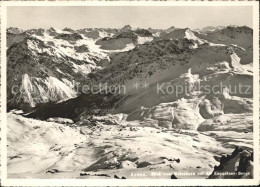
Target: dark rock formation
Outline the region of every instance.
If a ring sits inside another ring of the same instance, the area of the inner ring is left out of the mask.
[[[208,178],[211,179],[248,179],[253,178],[253,164],[252,166],[253,159],[253,152],[250,152],[237,147],[234,150],[231,155],[223,156],[220,159],[220,165],[214,167],[214,171],[212,173]]]

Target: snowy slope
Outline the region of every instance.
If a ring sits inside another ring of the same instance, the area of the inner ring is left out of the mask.
[[[8,177],[23,178],[114,178],[114,176],[137,179],[140,178],[155,178],[151,173],[151,170],[165,174],[155,177],[160,179],[169,179],[173,172],[177,178],[206,178],[214,171],[214,166],[219,164],[218,160],[224,155],[233,151],[235,146],[240,143],[242,147],[252,151],[252,132],[247,133],[232,131],[211,131],[201,133],[195,130],[168,130],[164,127],[149,127],[145,121],[134,121],[128,122],[118,115],[110,115],[93,117],[91,122],[84,118],[80,123],[72,124],[61,124],[52,121],[48,122],[25,118],[12,112],[8,114],[8,137]],[[194,175],[183,175],[184,172],[195,173]],[[140,172],[145,173],[145,176],[136,176]],[[204,175],[197,175],[203,170]],[[210,135],[215,133],[215,137]],[[95,123],[94,127],[91,123]]]

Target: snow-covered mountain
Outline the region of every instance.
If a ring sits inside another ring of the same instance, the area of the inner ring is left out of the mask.
[[[86,29],[74,30],[67,28],[62,30],[51,28],[46,30],[42,29],[33,29],[24,31],[17,28],[7,28],[8,65],[8,100],[10,108],[23,108],[34,107],[39,103],[63,101],[78,96],[76,87],[83,83],[88,74],[94,70],[102,69],[99,63],[102,60],[109,60],[109,53],[125,51],[132,49],[137,45],[146,43],[153,40],[153,36],[149,31],[142,29],[131,30],[132,27],[126,26],[121,29]],[[18,86],[20,91],[14,95],[11,91],[18,90]]]
[[[107,54],[99,49],[93,40],[75,32],[65,31],[61,31],[52,28],[48,30],[36,29],[23,32],[25,33],[13,34],[7,34],[7,41],[8,47],[7,54],[8,64],[7,68],[8,76],[8,99],[9,107],[19,108],[20,107],[34,107],[39,103],[62,101],[78,96],[76,89],[77,84],[83,83],[87,75],[94,69],[102,68],[98,64],[99,60],[107,58]]]
[[[34,29],[25,31],[15,28],[7,28],[7,87],[9,116],[10,120],[14,126],[9,127],[10,133],[14,132],[18,133],[17,137],[13,135],[9,140],[12,144],[11,149],[13,156],[19,153],[17,139],[21,138],[23,133],[27,129],[32,130],[32,134],[28,134],[28,139],[34,139],[34,134],[41,134],[38,140],[47,148],[52,147],[52,155],[57,149],[62,156],[56,155],[55,159],[46,161],[49,166],[48,173],[56,173],[62,171],[73,171],[73,178],[80,173],[76,170],[84,171],[80,176],[90,176],[97,170],[110,176],[115,175],[116,169],[123,169],[121,174],[130,178],[126,173],[132,170],[147,172],[151,169],[163,168],[162,171],[187,171],[190,165],[195,172],[199,168],[210,173],[203,178],[207,178],[211,174],[223,154],[232,152],[237,145],[248,151],[252,151],[253,117],[252,119],[253,101],[253,29],[246,27],[231,26],[214,28],[210,27],[199,30],[192,30],[188,28],[151,29],[133,28],[127,25],[119,29],[88,28],[76,30],[66,28],[61,30],[52,28],[48,29]],[[82,92],[83,85],[94,86],[102,84],[110,87],[122,85],[126,88],[124,93],[104,93]],[[71,142],[82,148],[64,145],[61,141],[63,130],[70,141],[70,133],[79,137]],[[81,160],[85,153],[81,153],[82,149],[91,145],[94,151],[85,156],[90,160]],[[73,153],[75,157],[70,166],[62,167],[69,153]],[[144,141],[139,147],[133,147],[125,142],[129,136],[132,141]],[[47,167],[41,166],[35,168],[31,167],[22,174],[38,172]],[[9,173],[13,176],[20,176],[14,171],[18,164],[10,161],[12,167]],[[41,124],[51,129],[48,135],[42,133]],[[61,122],[75,129],[66,128],[59,132]],[[55,140],[47,141],[53,132],[59,135]],[[24,117],[17,115],[14,109],[23,110]],[[20,128],[19,119],[27,128],[17,132]],[[104,152],[98,156],[98,147],[104,148]],[[177,164],[177,158],[184,160],[183,164]],[[211,143],[215,145],[215,149],[205,146]],[[27,118],[34,118],[44,120],[37,126],[38,120]],[[195,152],[195,162],[189,161]],[[28,144],[26,137],[20,145]],[[148,151],[143,151],[144,146],[151,147]],[[85,141],[85,135],[90,137],[91,141]],[[34,159],[40,157],[38,151]],[[238,90],[240,85],[244,86],[242,90]],[[162,150],[158,155],[155,150]],[[174,157],[167,156],[170,152]],[[185,90],[175,90],[180,87]],[[120,134],[123,139],[117,138]],[[221,167],[214,170],[220,171]],[[79,164],[74,160],[80,160]],[[101,143],[106,141],[105,146]],[[151,142],[154,137],[156,141]]]
[[[223,44],[228,45],[237,45],[245,49],[252,48],[253,40],[253,30],[250,28],[246,26],[240,26],[242,27],[236,26],[229,26],[221,29],[217,29],[213,31],[209,32],[205,34],[197,33],[195,31],[195,35],[200,38],[207,40],[210,42]]]
[[[198,75],[200,80],[208,83],[212,79],[214,85],[216,76],[226,77],[227,82],[237,82],[236,79],[243,81],[252,81],[252,36],[252,31],[246,27],[226,27],[204,35],[186,28],[180,29],[173,27],[165,30],[165,35],[158,37],[154,37],[150,30],[140,29],[133,30],[129,25],[121,29],[86,29],[74,30],[67,28],[60,30],[52,28],[47,30],[39,29],[33,29],[24,32],[18,29],[7,29],[8,57],[8,82],[8,100],[10,108],[20,107],[35,107],[38,103],[59,102],[76,97],[80,94],[76,89],[77,85],[87,82],[91,79],[99,82],[111,84],[117,84],[122,83],[128,85],[127,88],[131,91],[131,85],[134,81],[145,82],[151,84],[150,88],[146,91],[150,96],[153,83],[163,81],[172,81],[188,71],[191,67],[191,72]],[[168,99],[164,96],[162,101],[158,100],[154,103],[144,92],[141,101],[134,99],[139,105],[152,106]],[[14,90],[12,85],[20,85],[22,91],[15,95],[11,93]],[[135,109],[126,105],[128,111]],[[218,71],[220,66],[222,74],[220,76]],[[247,79],[239,78],[246,75]],[[214,78],[208,78],[206,76],[210,77],[214,74]],[[89,72],[93,78],[89,78]],[[232,74],[235,72],[237,78]],[[120,72],[116,73],[111,74],[111,72]],[[144,104],[147,100],[148,105]],[[135,94],[131,93],[133,98]],[[174,101],[171,95],[171,101]]]

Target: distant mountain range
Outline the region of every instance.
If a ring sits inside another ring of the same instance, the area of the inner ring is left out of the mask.
[[[61,30],[53,28],[47,29],[33,29],[24,31],[17,28],[7,28],[7,35],[7,77],[8,109],[22,109],[26,111],[34,110],[43,105],[62,105],[71,99],[76,100],[85,96],[76,88],[86,85],[104,83],[109,85],[122,84],[126,85],[127,95],[117,95],[118,101],[109,107],[111,111],[122,112],[132,112],[142,106],[147,107],[152,107],[161,103],[174,101],[187,96],[183,94],[178,96],[167,95],[159,95],[155,93],[157,83],[178,84],[186,84],[196,73],[202,83],[214,85],[220,80],[228,84],[237,84],[241,83],[252,84],[252,59],[253,30],[247,26],[207,27],[200,30],[183,29],[172,27],[166,30],[156,29],[133,29],[128,25],[120,29],[114,29],[90,28],[75,30],[68,28]],[[135,82],[144,83],[149,83],[149,88],[141,93],[132,86]],[[249,98],[253,95],[234,94],[236,96]],[[85,102],[81,107],[86,108],[89,103]],[[191,75],[185,75],[191,69]],[[240,102],[239,106],[244,104]]]

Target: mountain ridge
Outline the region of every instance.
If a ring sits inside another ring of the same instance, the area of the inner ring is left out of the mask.
[[[41,29],[35,29],[24,31],[15,28],[12,34],[12,29],[7,29],[8,52],[11,65],[15,70],[18,63],[14,55],[18,49],[24,49],[16,46],[23,44],[25,50],[22,55],[27,54],[31,59],[32,64],[38,66],[39,62],[43,62],[43,69],[49,69],[45,65],[45,61],[49,58],[55,59],[57,66],[52,62],[52,71],[42,72],[42,70],[31,71],[45,74],[44,78],[53,76],[64,84],[54,92],[58,97],[52,101],[48,99],[45,101],[57,102],[75,97],[81,93],[76,93],[72,85],[74,80],[79,84],[92,82],[99,77],[107,75],[112,83],[119,83],[125,79],[130,80],[127,87],[131,90],[130,85],[139,75],[132,74],[133,78],[117,78],[118,82],[109,72],[114,72],[113,68],[123,72],[125,68],[125,64],[115,62],[125,58],[131,68],[127,67],[133,72],[140,71],[143,67],[145,71],[141,74],[146,74],[142,79],[147,81],[151,75],[150,80],[157,80],[159,70],[170,65],[171,60],[176,61],[180,60],[182,50],[186,50],[187,54],[182,57],[183,65],[190,60],[188,56],[192,56],[203,51],[207,53],[212,53],[211,49],[222,51],[226,61],[232,69],[229,55],[233,53],[237,53],[242,64],[251,64],[252,48],[251,40],[248,40],[247,49],[239,46],[239,42],[231,45],[226,43],[218,44],[219,39],[214,40],[216,34],[225,35],[228,31],[237,34],[237,37],[230,41],[236,40],[240,41],[241,33],[249,34],[252,38],[250,28],[244,27],[224,27],[219,30],[211,32],[213,36],[202,35],[199,33],[188,28],[182,29],[171,27],[165,30],[160,30],[164,34],[156,36],[148,30],[139,28],[133,30],[131,26],[127,26],[120,30],[106,29],[83,29],[75,30],[68,28],[61,30],[51,28],[47,30]],[[40,90],[48,90],[47,85],[37,85],[36,81],[38,77],[31,82],[31,78],[25,69],[24,73],[29,81],[25,84],[33,84],[38,90],[35,94],[42,95]],[[11,89],[8,88],[10,108],[16,108],[15,99],[12,99]],[[15,82],[10,80],[10,85],[20,85],[19,81]],[[37,103],[28,102],[31,107],[35,107]],[[195,66],[192,70],[196,75],[198,67]],[[64,96],[65,90],[70,92],[69,96]],[[89,31],[99,34],[86,35]],[[145,61],[133,63],[136,59]],[[25,79],[19,73],[19,80]],[[22,94],[14,98],[24,98]],[[188,72],[188,66],[182,73]],[[152,62],[145,62],[146,58]],[[147,70],[148,66],[154,70]],[[104,45],[112,47],[103,48]],[[103,78],[103,83],[108,78]],[[124,67],[121,71],[119,66]],[[22,32],[27,34],[21,36]],[[117,45],[122,41],[120,47]],[[25,102],[31,99],[26,98]],[[38,65],[34,63],[38,60]],[[180,69],[184,69],[181,64]],[[70,67],[74,67],[71,72]],[[203,73],[199,69],[198,73]],[[64,85],[69,86],[64,89]],[[43,102],[43,97],[39,102]],[[103,44],[108,41],[111,43]],[[237,31],[241,28],[241,32]],[[144,38],[141,43],[142,36]],[[132,69],[135,67],[140,69]],[[127,76],[131,76],[131,72]],[[79,78],[71,78],[75,76]],[[100,35],[101,31],[104,34]],[[159,68],[154,68],[160,65]],[[153,63],[155,67],[152,67]],[[10,72],[14,71],[10,69]],[[125,76],[124,74],[119,76]]]

